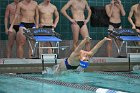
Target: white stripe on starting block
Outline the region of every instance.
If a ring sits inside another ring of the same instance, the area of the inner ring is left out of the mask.
[[[42,59],[45,61],[43,62],[54,61],[57,59],[57,54],[41,54],[41,59]]]

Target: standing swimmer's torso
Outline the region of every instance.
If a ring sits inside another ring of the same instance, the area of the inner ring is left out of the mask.
[[[73,18],[74,19],[77,21],[84,21],[85,20],[84,11],[86,7],[86,1],[84,0],[73,0],[73,3],[71,7],[71,10]]]

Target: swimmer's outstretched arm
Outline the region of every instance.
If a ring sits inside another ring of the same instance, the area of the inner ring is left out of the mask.
[[[103,39],[96,44],[91,50],[90,52],[89,50],[89,55],[92,56],[96,53],[99,49],[105,42],[105,41],[112,40],[106,37],[103,38],[105,39]]]
[[[84,44],[88,42],[92,39],[89,37],[85,37],[77,47],[74,51],[75,53],[79,53],[81,51],[79,50],[83,50],[81,49],[86,45]]]

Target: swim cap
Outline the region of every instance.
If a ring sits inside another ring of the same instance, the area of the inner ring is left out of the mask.
[[[90,64],[86,61],[81,61],[80,59],[80,66],[83,68],[87,68],[89,65]]]

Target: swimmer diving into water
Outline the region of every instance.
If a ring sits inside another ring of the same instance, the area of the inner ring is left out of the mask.
[[[91,38],[89,37],[85,37],[77,47],[71,54],[69,58],[65,59],[59,64],[56,66],[55,67],[55,71],[52,73],[58,73],[62,71],[71,70],[75,70],[80,67],[84,69],[88,67],[89,66],[89,62],[88,62],[91,57],[94,56],[94,55],[105,42],[105,41],[109,41],[112,40],[106,37],[103,38],[105,39],[103,39],[96,44],[95,47],[94,47],[89,51],[82,50],[86,43],[90,41]]]

